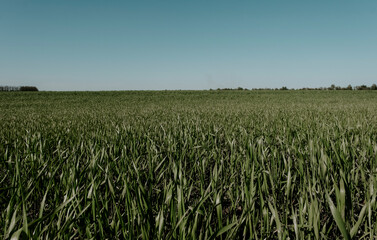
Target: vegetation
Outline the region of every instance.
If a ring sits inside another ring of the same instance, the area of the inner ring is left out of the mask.
[[[20,89],[20,91],[38,91],[37,87],[33,86],[21,86]]]
[[[0,91],[38,91],[38,88],[34,86],[20,86],[22,87],[14,86],[0,86]]]
[[[184,91],[132,92],[0,93],[0,238],[116,239],[337,239],[372,239],[377,237],[376,193],[377,188],[377,94],[373,91]]]
[[[289,89],[291,90],[377,90],[377,85],[375,84],[373,84],[369,87],[365,85],[362,85],[353,87],[350,85],[349,85],[346,87],[335,86],[333,83],[330,87],[326,87],[312,88],[306,87],[298,89]],[[288,88],[285,86],[284,86],[280,88],[274,88],[276,89],[270,88],[252,88],[252,90],[264,90],[262,91],[271,90],[288,90]],[[216,90],[249,90],[246,88],[239,87],[235,89],[229,88],[219,88]]]

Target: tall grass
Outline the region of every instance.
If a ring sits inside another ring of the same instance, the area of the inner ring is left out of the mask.
[[[6,239],[15,238],[51,238],[72,239],[76,238],[165,239],[372,239],[377,237],[376,193],[377,189],[377,97],[373,92],[288,91],[284,92],[262,91],[231,91],[227,92],[207,91],[162,92],[36,93],[0,93],[0,237]]]

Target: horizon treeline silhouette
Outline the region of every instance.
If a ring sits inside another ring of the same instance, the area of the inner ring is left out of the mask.
[[[0,91],[39,91],[37,87],[33,86],[0,86]]]
[[[290,89],[285,86],[284,86],[280,88],[252,88],[250,89],[241,87],[235,88],[217,88],[216,90],[226,91],[227,90],[377,90],[377,85],[373,84],[369,87],[366,85],[353,86],[349,85],[346,87],[335,86],[333,83],[330,87],[325,87],[311,88],[307,87],[301,88],[290,88]],[[37,87],[33,86],[0,86],[0,91],[39,91]],[[215,90],[211,88],[210,90]]]
[[[349,85],[346,87],[335,86],[333,83],[330,87],[325,87],[311,88],[307,87],[301,88],[290,88],[290,89],[285,86],[284,86],[280,88],[251,88],[251,89],[239,87],[237,88],[218,88],[215,90],[377,90],[377,86],[376,84],[372,84],[369,88],[367,85],[354,86]],[[209,89],[212,90],[214,89]]]

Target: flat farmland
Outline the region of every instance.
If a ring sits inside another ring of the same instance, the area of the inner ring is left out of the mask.
[[[372,239],[377,237],[377,93],[373,91],[213,91],[130,91],[108,92],[0,92],[0,238],[67,239],[342,239]]]

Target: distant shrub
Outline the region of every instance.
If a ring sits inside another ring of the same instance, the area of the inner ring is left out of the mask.
[[[360,85],[362,86],[356,86],[356,90],[369,90],[370,88],[365,85]]]
[[[237,88],[217,88],[218,91],[223,91],[238,90],[249,90],[246,88],[239,87]],[[211,88],[210,90],[212,90]]]
[[[39,91],[37,87],[33,86],[21,86],[19,90],[22,91]]]

